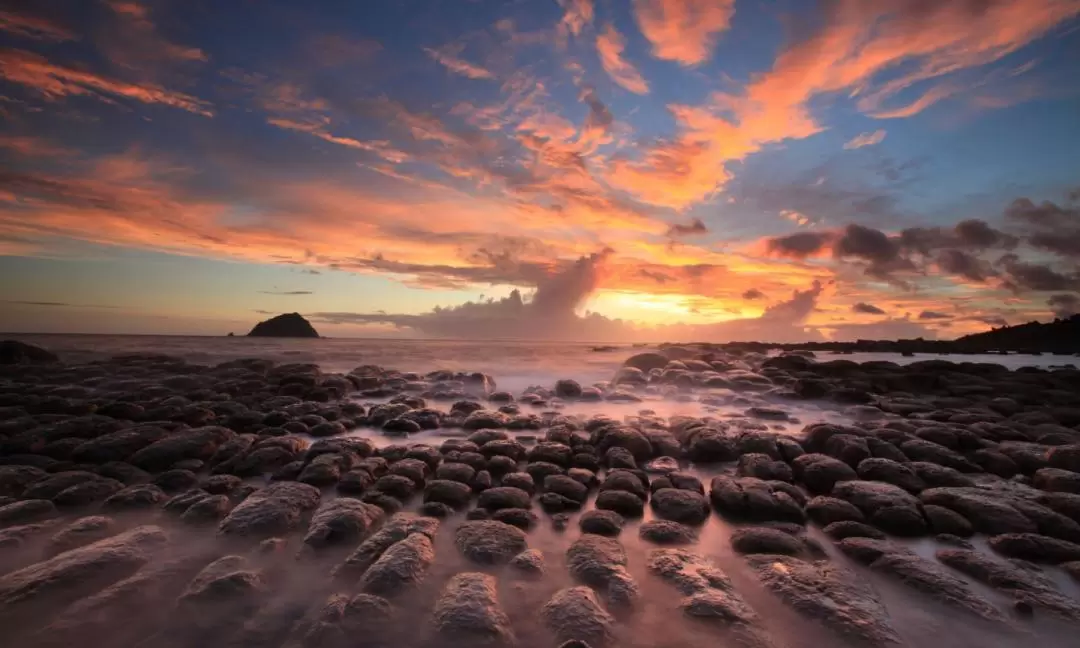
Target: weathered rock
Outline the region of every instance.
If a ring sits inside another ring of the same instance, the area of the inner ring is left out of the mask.
[[[168,436],[168,431],[162,427],[147,425],[124,429],[95,438],[84,441],[72,451],[71,459],[79,463],[104,463],[112,461],[124,461],[138,451]]]
[[[895,507],[917,509],[919,505],[919,499],[897,486],[885,482],[865,481],[847,481],[836,484],[831,496],[851,502],[865,514],[870,515],[882,508]]]
[[[516,527],[525,531],[531,530],[539,521],[539,517],[534,513],[527,509],[511,508],[504,508],[493,512],[489,519],[502,522]]]
[[[818,496],[810,499],[806,506],[806,513],[809,518],[818,524],[823,526],[842,521],[864,522],[865,518],[862,512],[853,504],[847,501],[833,497]]]
[[[403,501],[408,499],[415,491],[417,487],[416,483],[410,479],[402,475],[387,474],[378,478],[373,485],[372,489]]]
[[[541,609],[540,618],[543,623],[559,642],[581,641],[591,646],[599,647],[608,645],[613,637],[614,618],[601,606],[593,590],[587,587],[580,586],[563,589],[555,593]]]
[[[975,488],[933,488],[921,492],[920,498],[924,504],[941,506],[957,512],[970,522],[977,531],[988,534],[1021,533],[1035,533],[1038,527],[1029,519],[991,491]]]
[[[614,575],[624,573],[627,562],[627,556],[622,546],[617,540],[593,534],[584,534],[569,547],[566,554],[567,567],[571,575],[583,583],[597,587],[605,587]]]
[[[1004,555],[1034,562],[1042,562],[1054,564],[1065,562],[1080,560],[1080,544],[1070,542],[1033,533],[1009,533],[990,537],[989,544],[992,549]]]
[[[732,479],[721,475],[712,479],[710,486],[710,500],[714,508],[723,515],[736,519],[754,521],[783,521],[801,524],[806,520],[802,507],[785,492],[775,490],[766,482],[752,478]]]
[[[970,473],[980,472],[979,466],[958,453],[946,447],[933,442],[920,439],[911,439],[900,444],[900,448],[904,454],[914,461],[933,463],[963,472]]]
[[[633,493],[621,490],[610,490],[599,493],[595,501],[595,506],[599,509],[613,511],[625,517],[637,518],[643,516],[645,504],[643,500]]]
[[[102,501],[123,489],[123,484],[116,480],[106,478],[94,479],[70,487],[62,491],[53,498],[53,502],[58,506],[83,506]]]
[[[612,537],[617,537],[621,532],[626,520],[620,515],[612,511],[602,510],[592,510],[583,514],[579,520],[579,527],[583,533],[590,533],[603,536]]]
[[[108,497],[103,503],[103,508],[114,511],[141,510],[155,507],[168,499],[167,494],[158,486],[151,484],[144,484],[127,487]]]
[[[535,549],[531,549],[522,552],[513,558],[509,564],[512,568],[524,574],[535,576],[542,575],[546,570],[545,565],[544,554],[540,551]]]
[[[21,495],[21,499],[53,499],[62,492],[72,487],[89,482],[99,481],[105,478],[94,473],[82,470],[71,470],[51,474],[28,486]]]
[[[425,488],[424,497],[424,502],[440,502],[457,509],[466,508],[472,496],[472,490],[469,485],[463,482],[440,479],[429,481]]]
[[[207,633],[220,632],[256,609],[260,599],[268,590],[262,573],[251,567],[243,556],[232,555],[221,558],[208,565],[194,577],[177,600],[175,623]]]
[[[703,524],[709,514],[709,503],[703,495],[693,491],[671,488],[673,489],[660,489],[654,494],[650,502],[652,507],[658,516],[665,519],[686,524],[694,525]]]
[[[448,581],[435,605],[433,616],[433,627],[436,634],[447,641],[460,642],[470,646],[509,645],[515,642],[509,619],[499,606],[495,578],[486,574],[468,572],[457,574]]]
[[[801,556],[809,553],[809,547],[804,539],[774,528],[758,527],[743,527],[735,530],[730,539],[732,549],[741,554],[774,554],[792,556]]]
[[[435,560],[435,552],[430,538],[422,533],[414,533],[388,547],[381,555],[364,573],[360,581],[360,588],[365,592],[381,596],[392,596],[419,585],[423,582],[428,570]]]
[[[836,483],[859,479],[856,471],[849,465],[835,458],[821,454],[804,454],[795,459],[792,464],[794,476],[799,481],[805,485],[811,493],[826,494],[831,492]]]
[[[199,479],[195,473],[186,469],[175,468],[170,470],[163,472],[154,477],[153,483],[164,491],[170,493],[176,493],[183,492],[196,487],[199,483]]]
[[[216,523],[226,516],[232,508],[232,503],[226,495],[208,495],[195,502],[184,511],[180,519],[187,524],[198,525]]]
[[[478,506],[491,511],[495,511],[507,508],[526,509],[531,507],[531,498],[529,493],[517,488],[506,486],[501,486],[485,490],[479,495]]]
[[[525,472],[512,472],[504,475],[500,480],[500,486],[517,488],[525,492],[531,496],[535,493],[536,487],[534,478],[529,474]]]
[[[857,470],[860,479],[868,481],[875,481],[889,483],[904,489],[909,492],[917,494],[926,488],[925,482],[909,468],[903,464],[888,459],[878,458],[870,458],[863,461],[858,465]]]
[[[931,531],[937,534],[948,534],[966,538],[974,534],[974,529],[968,520],[958,513],[945,507],[927,504],[922,509]]]
[[[34,483],[46,478],[49,474],[40,468],[28,465],[0,465],[0,497],[22,497],[27,487]]]
[[[1036,487],[1043,490],[1051,492],[1058,492],[1080,494],[1080,473],[1065,470],[1057,468],[1048,468],[1040,468],[1033,476],[1033,482]]]
[[[316,508],[320,500],[319,490],[309,485],[291,482],[275,482],[255,492],[233,509],[220,525],[219,532],[224,535],[263,538],[287,533],[298,528],[302,523],[304,514]]]
[[[753,555],[746,559],[766,587],[798,612],[808,618],[819,622],[844,637],[873,646],[902,643],[893,626],[886,609],[874,591],[852,572],[824,561],[810,562],[787,556]]]
[[[1009,563],[997,560],[981,552],[965,549],[944,549],[935,553],[938,560],[976,580],[1012,596],[1014,600],[1023,602],[1069,620],[1080,620],[1080,604],[1057,591],[1049,579],[1038,577],[1030,571]]]
[[[323,504],[315,511],[304,539],[304,544],[316,549],[334,545],[360,542],[383,522],[384,512],[379,507],[350,498],[339,498]]]
[[[460,525],[455,534],[455,544],[461,553],[475,562],[483,564],[493,564],[507,562],[514,556],[527,548],[526,536],[520,529],[502,522],[487,520],[465,522]]]
[[[131,464],[147,470],[163,470],[185,459],[196,459],[209,460],[222,444],[235,436],[235,432],[227,428],[214,426],[208,426],[177,431],[135,452],[130,459]]]
[[[852,537],[860,537],[883,540],[886,540],[886,535],[877,529],[861,522],[850,520],[844,520],[831,523],[824,527],[823,532],[831,538],[837,541]]]
[[[167,541],[167,536],[159,527],[143,526],[97,542],[62,553],[54,557],[0,577],[0,619],[7,623],[16,618],[25,623],[24,612],[40,611],[40,606],[47,604],[50,611],[54,611],[130,576],[151,560],[153,551]]]
[[[348,577],[363,573],[391,546],[414,534],[421,534],[433,539],[440,525],[439,520],[431,517],[422,517],[404,513],[394,515],[380,528],[363,542],[335,571],[335,576]]]
[[[0,506],[0,527],[24,524],[56,516],[58,511],[52,501],[45,499],[28,499]]]
[[[45,549],[45,556],[51,557],[64,552],[93,543],[108,537],[114,533],[115,522],[111,518],[104,516],[87,516],[76,520],[63,528],[50,538]]]
[[[680,523],[664,520],[654,520],[643,523],[639,528],[639,536],[644,540],[662,545],[679,545],[690,544],[696,541],[697,535],[693,528]]]
[[[583,503],[588,498],[588,488],[576,480],[566,475],[551,475],[544,478],[543,483],[544,491],[557,494],[579,503]]]

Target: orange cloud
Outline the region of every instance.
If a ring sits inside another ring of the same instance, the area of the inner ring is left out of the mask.
[[[451,45],[439,49],[423,48],[430,57],[454,73],[472,79],[493,79],[496,77],[489,70],[460,58],[464,46],[456,45]]]
[[[654,56],[689,66],[702,63],[710,58],[712,49],[719,34],[727,30],[735,10],[735,0],[634,0],[634,13],[641,31],[651,43]]]
[[[205,116],[213,116],[210,104],[191,95],[169,90],[155,84],[133,84],[88,72],[52,64],[43,56],[20,50],[0,50],[0,76],[10,82],[25,86],[51,100],[69,96],[89,96],[105,102],[112,102],[116,96],[145,103],[165,105]]]
[[[53,42],[58,42],[78,40],[79,36],[65,27],[41,16],[18,13],[11,10],[0,10],[0,30],[16,36],[37,40]]]
[[[599,56],[604,69],[618,85],[637,94],[648,94],[649,88],[648,84],[637,69],[622,57],[625,45],[622,37],[613,25],[609,23],[597,37],[596,44]]]
[[[592,23],[594,16],[593,0],[557,0],[564,10],[564,14],[558,26],[561,38],[565,40],[567,34],[578,36],[586,27]]]
[[[886,138],[886,131],[880,129],[872,132],[861,133],[844,144],[843,148],[849,150],[861,148],[868,146],[873,146],[881,143]]]

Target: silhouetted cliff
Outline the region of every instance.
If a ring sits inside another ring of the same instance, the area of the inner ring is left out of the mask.
[[[280,315],[258,323],[247,336],[260,337],[289,337],[316,338],[320,337],[318,333],[306,319],[297,313],[290,313]]]

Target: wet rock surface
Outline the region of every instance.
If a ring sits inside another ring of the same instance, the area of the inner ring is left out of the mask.
[[[15,644],[51,648],[93,638],[103,648],[206,645],[347,647],[360,635],[372,646],[469,644],[724,645],[953,645],[932,627],[975,633],[955,646],[1016,645],[1005,619],[1055,648],[1073,638],[1042,622],[1077,623],[1080,571],[1080,372],[1066,368],[1014,371],[972,362],[865,363],[684,345],[645,352],[604,381],[560,380],[518,391],[480,372],[404,372],[366,365],[337,375],[310,364],[241,359],[210,367],[145,353],[89,363],[25,362],[0,367],[0,621]],[[974,619],[1000,629],[980,636]]]

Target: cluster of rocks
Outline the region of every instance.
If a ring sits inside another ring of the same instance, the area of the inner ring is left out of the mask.
[[[549,573],[545,555],[530,545],[530,535],[541,523],[562,532],[575,520],[580,533],[569,538],[564,567],[577,584],[550,595],[537,620],[553,638],[599,646],[616,640],[619,615],[640,606],[641,591],[619,537],[630,524],[653,549],[645,568],[680,592],[679,610],[741,644],[774,645],[770,630],[720,567],[693,550],[701,526],[717,515],[736,525],[730,546],[770,593],[830,632],[879,646],[900,641],[879,595],[853,571],[864,567],[962,613],[1009,629],[1016,615],[1044,614],[1080,622],[1080,604],[1061,593],[1039,564],[1060,567],[1080,579],[1080,419],[1075,418],[1078,372],[999,372],[982,365],[921,365],[911,369],[813,362],[798,355],[766,359],[673,355],[634,355],[611,384],[587,387],[568,381],[513,397],[483,374],[405,374],[368,366],[341,377],[312,367],[243,360],[207,368],[164,357],[130,356],[88,365],[22,364],[0,369],[0,550],[45,547],[39,561],[0,576],[0,622],[16,618],[34,637],[78,637],[134,596],[163,601],[172,613],[139,621],[123,632],[165,638],[179,627],[203,640],[231,635],[228,645],[257,645],[268,632],[287,645],[344,645],[360,631],[376,645],[393,644],[400,599],[435,582],[441,590],[425,628],[447,642],[509,645],[518,639],[490,570],[509,570],[527,582]],[[772,430],[784,409],[759,405],[746,418],[659,416],[647,409],[621,420],[603,416],[510,413],[525,403],[691,393],[698,388],[717,398],[807,398],[811,393],[877,416],[858,416],[851,425],[811,424],[792,437]],[[330,557],[334,594],[279,609],[270,596],[280,579],[273,558],[294,536],[300,558]],[[155,560],[175,524],[216,535],[224,546],[252,546],[250,553]],[[381,443],[343,433],[360,424],[390,433],[461,427],[436,443]],[[476,569],[434,581],[439,533],[451,535],[453,550]],[[926,536],[941,540],[937,561],[912,552],[903,539]],[[856,568],[840,564],[805,531],[815,523]],[[1015,602],[1011,612],[988,600],[961,575],[995,588]],[[134,511],[156,524],[125,531],[122,521]],[[968,539],[978,533],[1000,557],[974,550]],[[365,405],[344,397],[376,392],[387,402]],[[445,397],[455,402],[447,413],[426,405]]]

